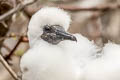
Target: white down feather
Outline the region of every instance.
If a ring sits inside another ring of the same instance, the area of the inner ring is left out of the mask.
[[[70,40],[61,41],[59,44],[55,45],[50,44],[43,40],[39,37],[42,34],[43,30],[42,32],[43,25],[49,24],[51,25],[56,24],[60,25],[67,30],[69,26],[71,20],[69,15],[64,11],[60,9],[51,7],[45,7],[47,8],[43,8],[33,15],[33,17],[32,17],[28,27],[28,35],[30,43],[30,48],[23,56],[21,60],[20,65],[22,73],[22,79],[25,80],[120,80],[120,75],[119,77],[120,71],[120,46],[116,44],[112,43],[109,43],[104,46],[106,47],[103,47],[102,51],[98,53],[99,49],[98,48],[94,43],[83,36],[79,34],[73,34],[76,36],[77,40],[77,42],[69,41]]]

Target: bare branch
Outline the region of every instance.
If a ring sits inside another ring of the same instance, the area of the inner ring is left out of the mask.
[[[6,13],[0,16],[0,22],[4,20],[8,17],[20,10],[24,8],[24,7],[29,5],[35,2],[36,1],[38,0],[27,0],[27,2],[23,2],[17,5],[17,6]]]
[[[22,37],[22,41],[20,42],[28,42],[28,39],[26,34],[16,34],[12,33],[8,35],[3,37],[0,37],[0,41],[1,41],[8,38],[18,38]]]
[[[66,10],[75,11],[100,11],[113,10],[119,8],[120,8],[120,4],[107,4],[109,5],[104,5],[92,7],[81,7],[73,6],[63,5],[59,5],[57,6]]]
[[[15,80],[18,80],[18,76],[17,75],[11,68],[8,64],[4,59],[0,53],[0,61],[7,70]]]
[[[111,10],[120,9],[120,4],[110,4],[98,6],[90,7],[85,7],[75,6],[63,4],[59,4],[61,5],[51,5],[54,6],[61,8],[65,10],[72,11],[104,11]],[[25,12],[30,16],[32,16],[32,14],[33,14],[41,8],[44,6],[39,6],[35,8],[25,8]]]
[[[6,61],[7,60],[10,59],[11,56],[15,51],[19,45],[22,41],[22,35],[19,39],[19,40],[16,44],[14,48],[13,47],[12,51],[10,51],[9,55],[8,55],[4,57]]]

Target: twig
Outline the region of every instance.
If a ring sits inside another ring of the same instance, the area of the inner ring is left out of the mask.
[[[102,35],[102,30],[101,32],[102,24],[100,18],[100,14],[102,13],[95,12],[94,13],[91,18],[92,23],[94,28],[94,33],[93,37],[96,44],[98,46],[102,48],[104,44],[102,38],[103,40]]]
[[[5,28],[8,28],[8,26],[5,22],[5,21],[0,22],[3,24]]]
[[[0,22],[4,20],[8,17],[20,10],[24,8],[24,7],[29,5],[35,2],[36,1],[38,0],[29,0],[26,2],[24,2],[17,5],[17,6],[6,13],[0,16]]]
[[[61,8],[65,10],[72,11],[104,11],[111,10],[120,9],[120,4],[110,4],[98,6],[90,7],[86,7],[74,6],[62,4],[58,5],[52,5],[60,8]],[[41,8],[44,6],[39,6],[36,8],[25,8],[24,12],[25,11],[29,16],[33,16],[31,15],[33,14]]]
[[[104,5],[92,7],[81,7],[73,6],[63,5],[59,5],[57,6],[66,10],[75,11],[103,11],[110,10],[114,10],[118,8],[120,8],[120,4],[107,4],[109,5]]]
[[[4,59],[0,53],[0,61],[7,70],[15,80],[18,80],[18,76],[17,75],[11,68],[8,64]]]
[[[22,37],[22,41],[20,42],[28,42],[28,40],[27,35],[21,34],[16,34],[12,33],[8,35],[3,37],[0,37],[0,41],[1,41],[8,38],[17,38]]]
[[[13,47],[12,51],[10,51],[9,55],[6,56],[5,59],[6,60],[10,59],[11,56],[17,48],[22,41],[22,35],[19,39],[19,40],[16,44],[14,48]]]
[[[26,34],[18,34],[12,33],[8,35],[0,38],[0,40],[3,40],[7,38],[18,38],[18,41],[14,48],[13,48],[11,52],[10,50],[10,53],[4,57],[6,61],[7,60],[10,59],[11,56],[14,52],[21,42],[28,42],[28,39]],[[6,48],[9,50],[11,49]],[[6,47],[6,46],[5,45],[5,47]]]

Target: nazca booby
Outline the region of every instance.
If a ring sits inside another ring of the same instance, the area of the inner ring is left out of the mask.
[[[79,34],[74,34],[74,35],[67,32],[68,29],[71,21],[71,19],[68,13],[61,9],[53,7],[44,7],[34,14],[31,19],[28,28],[28,36],[29,40],[30,48],[22,57],[20,63],[20,65],[22,73],[22,80],[120,80],[120,75],[119,77],[120,69],[120,46],[112,43],[108,43],[103,49],[100,57],[96,57],[98,54],[98,50],[96,45],[83,36]]]

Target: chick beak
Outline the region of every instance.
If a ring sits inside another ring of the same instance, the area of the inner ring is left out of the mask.
[[[77,41],[76,37],[71,34],[66,32],[63,30],[57,30],[56,32],[57,36],[58,34],[60,38],[64,40],[69,40],[76,41],[77,43]]]
[[[53,44],[57,44],[62,41],[67,40],[76,41],[77,43],[77,41],[76,37],[71,34],[66,32],[63,27],[62,27],[58,25],[54,25],[50,26],[46,25],[45,27],[44,25],[43,34],[42,33],[41,38],[49,43]]]

